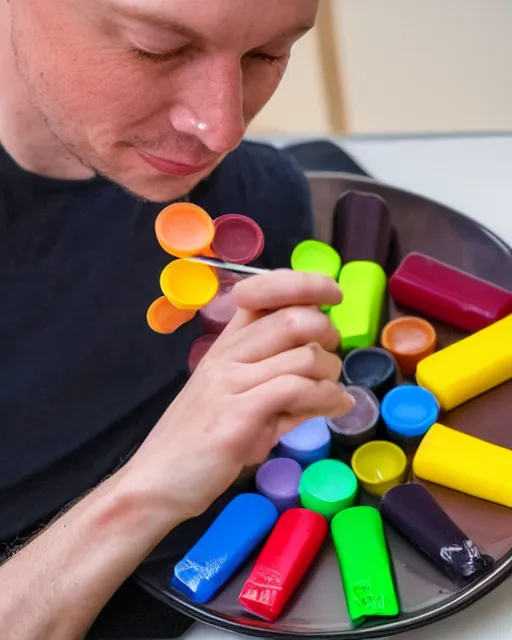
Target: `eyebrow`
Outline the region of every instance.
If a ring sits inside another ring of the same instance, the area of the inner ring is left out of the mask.
[[[180,35],[193,39],[201,39],[203,36],[195,30],[156,13],[152,13],[140,7],[126,4],[115,3],[111,5],[113,10],[124,15],[126,17],[140,20],[149,23],[158,27],[170,30]],[[283,31],[275,36],[272,41],[284,40],[295,37],[300,37],[312,29],[316,25],[310,24],[297,25]]]

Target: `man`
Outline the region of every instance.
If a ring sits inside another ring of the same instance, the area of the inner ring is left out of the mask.
[[[330,279],[282,270],[245,280],[236,288],[237,314],[192,377],[187,380],[186,359],[189,346],[202,329],[194,320],[169,337],[151,333],[144,318],[147,307],[158,295],[158,275],[168,260],[154,239],[154,218],[167,202],[187,198],[216,216],[235,211],[256,218],[267,236],[262,262],[272,268],[287,266],[292,246],[313,233],[307,183],[290,161],[269,146],[241,143],[246,127],[278,87],[294,42],[314,24],[318,0],[33,0],[0,0],[0,350],[0,537],[4,550],[0,576],[0,638],[68,640],[83,636],[114,594],[123,599],[123,584],[167,535],[204,513],[231,486],[245,466],[262,462],[280,435],[310,416],[342,414],[352,402],[337,384],[341,364],[333,352],[340,338],[318,307],[340,302],[340,291]],[[158,614],[147,615],[147,629],[171,610],[162,605]],[[123,606],[127,616],[140,600],[134,597]]]

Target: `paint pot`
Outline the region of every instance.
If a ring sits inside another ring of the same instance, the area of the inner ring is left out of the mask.
[[[215,235],[215,230],[213,221],[206,211],[200,207],[191,203],[182,202],[170,205],[161,211],[158,215],[155,222],[155,231],[158,242],[165,251],[175,257],[184,258],[199,255],[212,255],[210,247]]]
[[[247,264],[257,259],[261,254],[264,248],[265,241],[263,232],[257,223],[249,217],[237,214],[227,214],[214,219],[215,234],[212,243],[212,250],[220,260],[237,264]]]
[[[193,342],[189,351],[188,360],[188,368],[190,375],[194,372],[203,358],[209,350],[217,338],[218,336],[214,334],[208,334],[199,337]]]
[[[413,252],[406,255],[389,281],[389,293],[395,301],[428,316],[472,333],[483,329],[512,313],[512,291],[504,289],[447,264],[417,252]]]
[[[387,392],[397,385],[397,370],[395,362],[392,356],[386,350],[379,347],[368,347],[370,348],[358,349],[353,351],[346,356],[343,363],[343,370],[342,377],[345,384],[349,386],[363,386],[372,390],[378,399],[381,400]]]
[[[391,442],[376,440],[365,444],[356,450],[352,457],[351,466],[361,486],[367,493],[380,497],[384,495],[389,489],[406,480],[408,462],[404,451],[397,445]]]
[[[348,191],[338,200],[334,210],[333,219],[332,245],[341,256],[344,264],[356,261],[368,261],[377,263],[385,270],[390,249],[392,234],[392,227],[390,210],[383,198],[372,192]]]
[[[260,493],[272,501],[280,513],[300,506],[300,501],[298,489],[303,470],[299,463],[289,458],[282,458],[278,457],[267,461],[257,470],[255,479],[257,489]]]
[[[171,587],[181,592],[194,602],[199,603],[209,602],[257,547],[261,544],[271,531],[278,519],[278,512],[272,503],[262,495],[246,493],[237,496],[228,504],[190,551],[175,566]]]
[[[184,324],[192,320],[196,314],[196,310],[185,310],[179,309],[172,305],[166,297],[162,296],[153,302],[148,309],[146,317],[147,322],[151,329],[157,333],[164,334],[171,334]]]
[[[381,404],[381,412],[382,418],[387,428],[387,432],[390,439],[397,444],[406,452],[412,451],[418,447],[422,439],[429,429],[438,420],[440,408],[435,396],[427,390],[413,385],[404,385],[396,387],[387,393]]]
[[[219,270],[218,274],[219,280],[219,291],[212,301],[200,309],[199,314],[205,333],[220,334],[229,323],[235,314],[237,309],[232,293],[234,286],[245,277],[228,271]]]
[[[347,509],[336,515],[331,524],[331,532],[338,561],[348,610],[349,615],[354,626],[358,626],[370,617],[393,617],[399,614],[399,603],[388,548],[386,542],[382,518],[378,510],[369,506],[358,506]]]
[[[361,386],[347,386],[346,391],[355,401],[353,408],[345,415],[333,418],[328,418],[326,421],[331,434],[333,451],[339,456],[344,457],[348,454],[352,454],[355,449],[365,443],[377,438],[377,427],[380,416],[380,404],[376,396],[371,390]]]
[[[425,556],[441,571],[457,583],[464,583],[480,575],[492,567],[493,563],[491,558],[482,554],[474,543],[454,522],[425,487],[418,483],[412,482],[391,488],[382,499],[380,509],[383,519],[388,523],[419,552]]]
[[[320,241],[312,239],[301,241],[293,250],[291,258],[291,266],[293,270],[298,271],[322,274],[337,280],[339,276],[341,267],[341,259],[338,253],[330,246]]]
[[[160,286],[166,298],[178,309],[191,310],[198,310],[213,300],[217,294],[220,285],[218,277],[211,267],[203,264],[190,262],[178,258],[166,266],[160,275]]]
[[[413,459],[413,472],[417,478],[443,486],[456,491],[511,508],[512,508],[512,450],[491,443],[440,424],[436,423],[430,429],[423,439]]]
[[[357,478],[349,466],[338,460],[326,459],[313,464],[304,471],[299,486],[299,494],[302,506],[318,513],[329,521],[339,512],[353,505],[357,497],[358,485]]]
[[[385,300],[387,278],[385,272],[379,264],[367,261],[356,261],[343,265],[338,281],[344,298],[341,303],[332,307],[329,312],[329,316],[341,336],[341,348],[345,353],[357,348],[375,346],[380,330]]]
[[[281,516],[266,543],[241,590],[238,600],[247,611],[269,622],[273,622],[277,619],[304,577],[317,555],[327,535],[329,529],[327,521],[320,514],[304,509],[296,508],[288,511]]]
[[[331,436],[325,418],[321,417],[316,417],[301,424],[291,431],[287,433],[280,438],[278,451],[280,456],[290,458],[298,462],[301,466],[305,467],[313,463],[328,457],[330,453],[331,441]]]
[[[416,379],[419,385],[431,391],[435,395],[443,410],[449,411],[477,396],[511,379],[512,367],[512,314],[507,317],[471,335],[440,350],[421,361],[417,366]]]
[[[403,375],[413,375],[416,371],[417,364],[426,357],[434,353],[437,341],[437,333],[432,324],[424,319],[413,316],[404,316],[387,323],[381,334],[381,345],[392,354],[400,370]]]

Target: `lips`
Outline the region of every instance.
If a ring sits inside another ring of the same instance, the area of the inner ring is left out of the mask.
[[[138,155],[148,164],[153,168],[163,173],[174,176],[188,176],[201,173],[210,166],[210,162],[199,164],[187,164],[176,162],[172,160],[156,156],[140,150],[137,150]]]

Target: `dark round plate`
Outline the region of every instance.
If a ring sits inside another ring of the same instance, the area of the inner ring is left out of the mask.
[[[250,560],[208,606],[197,606],[169,588],[174,563],[179,557],[169,557],[169,549],[176,555],[181,544],[184,553],[198,537],[198,521],[166,540],[140,569],[136,578],[151,593],[195,619],[243,634],[272,637],[289,636],[355,639],[389,636],[429,624],[463,609],[494,589],[512,572],[512,510],[434,485],[427,485],[439,502],[482,551],[492,556],[496,562],[493,571],[461,589],[442,575],[391,530],[386,530],[391,551],[401,606],[401,616],[391,621],[375,621],[354,630],[348,616],[337,562],[332,543],[326,543],[303,583],[277,622],[270,625],[247,614],[238,603],[237,598],[254,559]],[[422,252],[512,290],[512,250],[490,232],[468,218],[439,204],[418,196],[368,180],[344,174],[311,173],[310,179],[317,222],[316,237],[328,242],[330,238],[332,210],[337,199],[346,190],[370,191],[381,195],[390,207],[396,232],[389,269],[390,274],[404,255],[411,251]],[[443,419],[444,424],[505,447],[512,448],[512,380],[453,411]],[[440,345],[444,346],[462,338],[465,334],[436,322]],[[407,312],[389,301],[388,312],[391,318]],[[219,503],[201,524],[206,527],[220,507]],[[377,506],[376,502],[363,494],[360,502]]]

